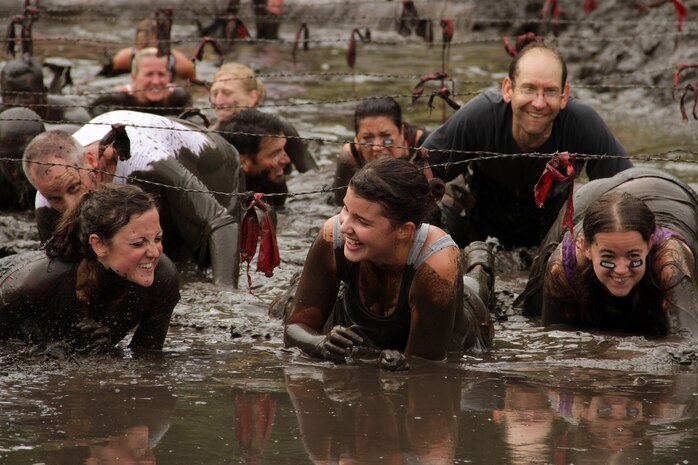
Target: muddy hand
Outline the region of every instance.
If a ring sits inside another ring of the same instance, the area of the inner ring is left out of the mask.
[[[343,326],[337,325],[331,330],[317,346],[318,350],[324,359],[344,362],[346,356],[351,355],[351,348],[356,344],[360,344],[364,341],[362,337],[354,331],[354,326],[348,328]]]
[[[111,337],[109,328],[90,318],[84,318],[77,326],[79,331],[77,351],[81,353],[106,352],[111,348]]]
[[[406,358],[403,353],[396,350],[383,350],[380,355],[379,362],[381,368],[391,371],[401,371],[409,369],[409,365]]]

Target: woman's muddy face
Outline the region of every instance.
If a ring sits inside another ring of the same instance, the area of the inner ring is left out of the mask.
[[[169,85],[172,81],[172,76],[168,68],[168,62],[166,57],[147,56],[141,59],[136,73],[132,75],[132,80],[135,98],[139,101],[144,103],[149,102],[154,103],[164,101],[172,91]]]
[[[158,210],[153,208],[139,215],[133,215],[129,223],[119,229],[112,239],[106,244],[94,234],[90,237],[90,242],[99,260],[106,268],[110,269],[123,278],[144,287],[148,287],[153,284],[155,270],[162,252],[162,230],[160,226]]]
[[[592,262],[595,275],[612,296],[620,297],[627,296],[634,287],[642,278],[645,272],[647,257],[651,247],[652,239],[648,242],[644,240],[641,234],[636,231],[624,231],[620,232],[607,232],[595,234],[593,243],[589,245],[583,242],[583,249],[586,257]]]
[[[219,122],[225,121],[235,114],[247,108],[251,108],[256,106],[258,102],[258,94],[257,90],[248,90],[245,86],[245,82],[237,76],[233,74],[224,74],[216,79],[211,88],[209,97],[217,118]]]
[[[397,243],[397,228],[393,226],[389,219],[385,216],[383,207],[378,203],[367,200],[354,194],[350,186],[344,199],[344,206],[340,214],[340,231],[345,242],[344,247],[344,254],[347,259],[353,262],[366,261],[371,261],[378,264],[390,263]]]
[[[367,117],[360,120],[358,129],[355,140],[358,144],[359,150],[364,160],[368,162],[374,159],[387,156],[391,156],[395,158],[406,158],[409,153],[405,147],[404,132],[404,128],[398,128],[390,118],[386,116],[376,116],[374,117]]]

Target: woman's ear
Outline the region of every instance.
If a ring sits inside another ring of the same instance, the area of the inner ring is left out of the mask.
[[[416,229],[415,223],[409,221],[404,223],[399,227],[398,236],[399,239],[406,239],[411,238],[414,233]]]
[[[97,234],[91,234],[88,239],[88,243],[89,243],[96,256],[99,258],[106,256],[107,252],[107,246]]]
[[[248,97],[248,105],[251,107],[255,107],[259,104],[260,96],[258,89],[254,89],[249,92]]]
[[[590,244],[587,244],[587,243],[583,235],[581,236],[580,236],[578,240],[578,244],[581,250],[584,254],[587,259],[591,260],[591,255]]]

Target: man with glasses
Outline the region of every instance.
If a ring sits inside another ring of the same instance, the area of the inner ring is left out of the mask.
[[[632,166],[623,147],[613,135],[602,119],[592,108],[571,97],[565,61],[553,48],[541,43],[532,43],[520,51],[510,64],[508,75],[503,80],[500,92],[484,92],[466,104],[427,139],[422,147],[429,148],[432,166],[450,162],[447,166],[433,166],[434,173],[448,182],[447,195],[441,203],[444,226],[461,247],[475,240],[485,240],[488,236],[496,237],[504,247],[537,246],[567,198],[569,186],[567,182],[558,185],[548,198],[543,208],[538,210],[534,200],[534,187],[552,153],[565,151],[578,154],[574,169],[577,175],[585,168],[589,179],[609,177]],[[607,155],[607,157],[586,159],[580,155]],[[505,157],[496,154],[512,154]]]

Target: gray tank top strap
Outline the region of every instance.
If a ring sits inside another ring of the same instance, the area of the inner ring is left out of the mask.
[[[412,245],[408,255],[406,265],[413,265],[418,258],[418,255],[426,240],[428,233],[429,227],[430,225],[424,222],[417,231],[414,237]]]
[[[343,240],[342,235],[340,231],[339,215],[337,215],[334,222],[333,231],[333,249],[342,248],[343,246]]]
[[[428,246],[422,253],[415,262],[414,267],[416,269],[427,259],[432,255],[437,252],[445,248],[450,247],[454,247],[458,249],[458,246],[451,237],[449,234],[438,239]]]

